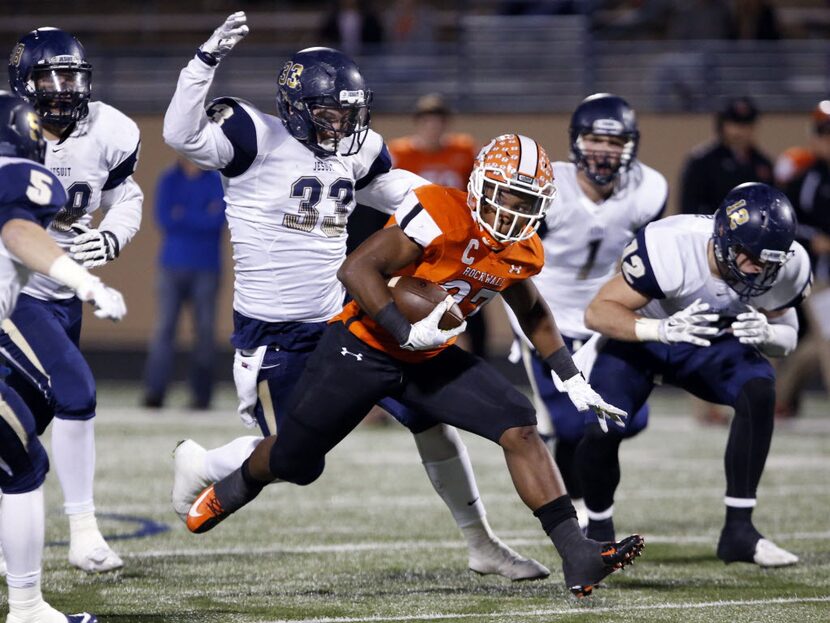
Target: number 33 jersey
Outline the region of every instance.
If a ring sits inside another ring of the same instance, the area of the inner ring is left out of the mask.
[[[204,112],[203,102],[215,70],[194,58],[181,73],[177,89],[165,117],[165,141],[201,167],[221,170],[225,189],[226,215],[231,235],[235,275],[233,309],[247,318],[268,322],[316,322],[328,320],[341,310],[346,292],[335,275],[346,255],[346,222],[358,201],[391,215],[413,186],[427,182],[409,172],[391,170],[391,158],[381,136],[371,131],[357,155],[319,157],[289,134],[279,117],[265,114],[246,102],[232,98],[215,99]]]

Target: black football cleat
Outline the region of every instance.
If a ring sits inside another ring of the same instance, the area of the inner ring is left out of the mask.
[[[573,595],[579,598],[589,596],[600,581],[612,573],[633,563],[634,559],[640,555],[645,545],[643,538],[639,535],[632,535],[618,542],[601,543],[596,541],[586,540],[581,549],[575,556],[569,556],[568,560],[563,561],[563,569],[566,584]]]

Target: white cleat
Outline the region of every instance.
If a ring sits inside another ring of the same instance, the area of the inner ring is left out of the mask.
[[[6,623],[98,623],[98,619],[93,615],[85,613],[66,615],[54,609],[47,602],[42,602],[39,606],[35,608],[22,611],[10,612],[6,619]]]
[[[762,567],[781,567],[794,565],[799,562],[799,557],[781,548],[768,539],[762,538],[756,543],[755,552],[753,559],[755,563]]]
[[[187,515],[191,506],[199,495],[211,482],[205,474],[204,466],[207,451],[195,441],[189,439],[180,442],[173,451],[174,465],[174,480],[171,497],[173,509],[182,521],[186,523]]]
[[[470,550],[469,557],[469,568],[476,573],[483,575],[496,574],[515,581],[544,579],[550,575],[550,571],[543,565],[535,560],[523,557],[501,541],[494,537],[484,544]]]
[[[78,544],[71,542],[68,559],[72,565],[88,573],[102,573],[120,569],[124,565],[123,561],[109,546],[104,540],[102,535],[99,534],[82,538]]]

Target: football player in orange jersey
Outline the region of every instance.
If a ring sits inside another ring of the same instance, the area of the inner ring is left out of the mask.
[[[306,486],[318,478],[324,468],[325,457],[360,421],[371,406],[387,395],[439,421],[473,432],[502,446],[507,466],[520,497],[539,520],[561,556],[566,585],[577,596],[589,595],[598,581],[634,560],[644,545],[638,534],[613,544],[587,540],[579,529],[575,512],[556,467],[536,429],[535,411],[526,397],[482,359],[452,344],[465,325],[447,331],[437,328],[442,315],[456,301],[466,317],[499,293],[513,309],[524,331],[552,369],[579,410],[594,409],[604,428],[608,417],[620,423],[625,413],[602,400],[579,373],[558,331],[552,314],[529,278],[543,267],[543,251],[536,230],[555,194],[550,160],[534,140],[510,133],[493,139],[479,154],[466,192],[430,184],[416,189],[383,230],[377,232],[349,256],[337,275],[355,299],[331,322],[303,372],[279,435],[263,439],[239,469],[201,492],[188,513],[187,526],[194,533],[206,532],[257,496],[264,486],[278,479]],[[449,294],[425,319],[410,325],[393,301],[387,282],[393,275],[414,275],[441,284]]]

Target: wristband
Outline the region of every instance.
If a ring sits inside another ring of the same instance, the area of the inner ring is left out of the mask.
[[[662,341],[660,335],[660,325],[661,321],[659,319],[637,318],[634,327],[635,334],[638,340],[644,342],[649,341],[658,342]]]
[[[74,261],[68,256],[63,254],[54,261],[50,267],[48,275],[52,278],[77,291],[83,284],[87,280],[92,276],[84,267]]]
[[[218,61],[214,55],[204,52],[200,49],[197,50],[196,57],[200,59],[202,62],[211,67],[218,65]]]
[[[395,338],[400,345],[404,344],[408,341],[411,329],[411,324],[397,307],[392,300],[375,315],[375,321]]]
[[[559,378],[563,382],[572,378],[580,374],[580,372],[574,363],[567,347],[563,346],[545,359],[545,362],[549,367]]]

